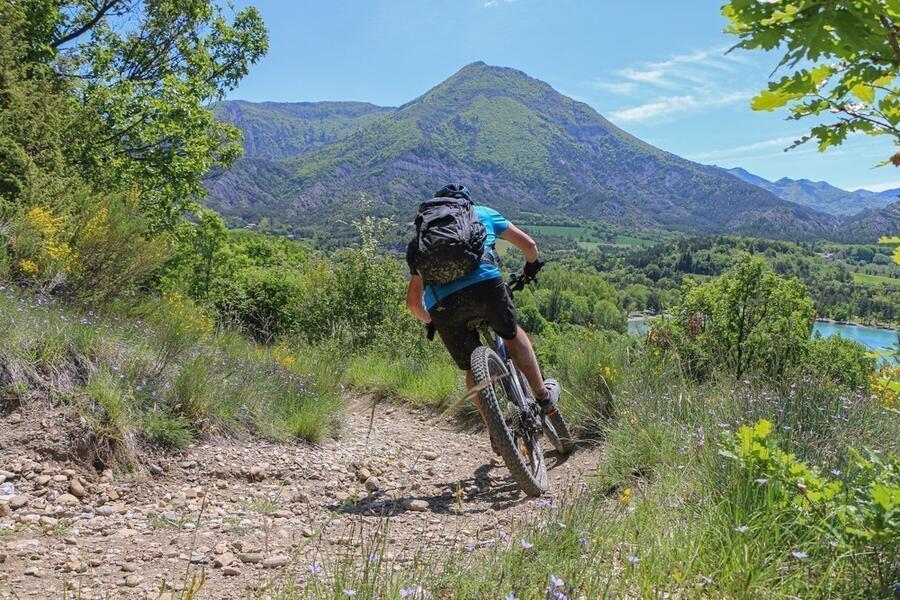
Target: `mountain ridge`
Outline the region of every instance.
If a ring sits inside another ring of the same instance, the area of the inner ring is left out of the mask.
[[[535,213],[588,218],[639,229],[671,229],[692,233],[736,232],[783,237],[815,236],[837,228],[838,219],[791,202],[713,167],[696,163],[657,148],[616,127],[588,105],[562,95],[547,84],[518,70],[473,62],[426,92],[395,109],[371,106],[333,126],[303,124],[300,129],[312,127],[312,133],[299,142],[273,144],[274,151],[252,145],[247,157],[209,184],[209,204],[237,222],[267,216],[294,227],[325,221],[365,192],[375,200],[376,212],[410,220],[417,204],[409,200],[422,198],[447,181],[464,180],[481,200],[513,215]],[[227,121],[230,111],[225,107],[217,109]],[[347,108],[338,102],[328,109]]]
[[[733,168],[717,167],[743,180],[768,190],[781,198],[819,211],[838,216],[848,216],[857,214],[865,210],[881,210],[900,199],[900,188],[874,192],[863,189],[849,191],[832,185],[825,181],[813,181],[805,178],[797,179],[786,177],[773,181],[764,178],[739,167]]]

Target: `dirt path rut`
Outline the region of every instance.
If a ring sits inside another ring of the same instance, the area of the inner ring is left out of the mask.
[[[501,537],[516,523],[528,520],[583,483],[596,464],[596,451],[583,449],[562,462],[551,456],[551,492],[538,501],[524,497],[492,455],[486,435],[453,421],[434,422],[433,412],[364,398],[350,404],[340,439],[319,445],[273,443],[257,440],[222,440],[193,446],[181,453],[145,457],[146,470],[133,474],[100,473],[60,461],[66,428],[63,417],[36,406],[0,417],[0,504],[0,560],[0,598],[63,598],[118,598],[178,598],[194,577],[205,575],[197,599],[263,597],[292,578],[305,579],[319,568],[377,553],[389,568],[402,568],[417,555],[464,551]]]

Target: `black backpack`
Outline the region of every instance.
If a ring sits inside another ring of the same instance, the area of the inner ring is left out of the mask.
[[[434,198],[421,203],[415,222],[416,236],[413,245],[415,250],[412,267],[421,275],[427,284],[445,284],[471,273],[479,266],[485,253],[486,229],[476,214],[473,205],[469,200],[453,198]]]

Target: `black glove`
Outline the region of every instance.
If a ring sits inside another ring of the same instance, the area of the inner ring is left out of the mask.
[[[539,260],[535,260],[534,262],[527,262],[524,267],[523,272],[526,277],[532,280],[538,273],[544,265],[545,263]]]

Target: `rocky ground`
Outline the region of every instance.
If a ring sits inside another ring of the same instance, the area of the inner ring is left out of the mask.
[[[433,412],[362,398],[349,408],[341,439],[319,445],[274,443],[252,439],[223,439],[193,446],[181,453],[142,455],[142,467],[129,473],[100,471],[66,460],[68,424],[63,415],[34,404],[0,417],[0,598],[181,598],[187,590],[196,598],[264,597],[290,580],[326,575],[315,572],[376,556],[382,568],[401,569],[418,555],[467,550],[503,537],[518,522],[529,519],[584,482],[586,472],[595,468],[596,452],[582,450],[563,462],[551,457],[551,493],[539,500],[524,498],[492,455],[486,435],[454,422],[435,422]]]

